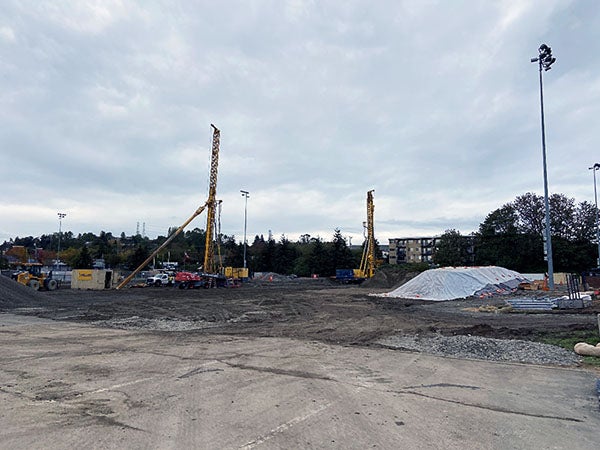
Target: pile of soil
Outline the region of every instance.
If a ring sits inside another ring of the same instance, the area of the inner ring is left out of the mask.
[[[46,302],[47,298],[41,292],[33,290],[32,288],[25,286],[5,276],[0,276],[0,311],[5,310],[10,310],[15,308],[40,305]]]

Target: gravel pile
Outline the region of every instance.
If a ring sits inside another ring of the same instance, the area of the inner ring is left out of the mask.
[[[5,276],[0,275],[0,310],[17,307],[21,305],[29,305],[33,303],[43,304],[46,299],[43,293],[36,291],[29,287],[23,285]]]
[[[553,345],[521,340],[506,340],[465,335],[449,336],[436,335],[430,336],[418,336],[391,336],[377,341],[377,343],[389,348],[419,352],[442,356],[447,356],[466,359],[473,359],[497,361],[566,366],[576,365],[583,360],[572,351]]]

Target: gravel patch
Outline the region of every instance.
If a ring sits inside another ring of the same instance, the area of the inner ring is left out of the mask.
[[[448,356],[457,358],[526,363],[531,364],[542,364],[564,366],[572,366],[581,363],[582,358],[572,351],[553,345],[521,340],[507,340],[464,335],[450,336],[435,335],[431,336],[403,336],[399,335],[385,338],[377,341],[376,343],[389,348],[426,353],[441,356]]]
[[[102,320],[96,320],[91,322],[93,325],[105,327],[132,330],[145,330],[174,332],[181,331],[188,331],[219,327],[223,324],[216,321],[196,320],[183,320],[175,318],[144,318],[137,316],[132,316],[126,318]],[[257,311],[252,311],[226,321],[227,323],[250,322],[259,322],[269,315],[265,312]]]
[[[216,327],[218,324],[202,321],[189,321],[173,319],[151,319],[134,316],[129,318],[106,320],[96,321],[90,322],[95,325],[112,328],[131,330],[140,330],[167,331],[171,332],[197,330]]]

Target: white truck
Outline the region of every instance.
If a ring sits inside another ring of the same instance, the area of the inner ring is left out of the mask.
[[[169,286],[173,285],[174,277],[166,273],[161,273],[148,277],[146,280],[146,284],[149,286]]]

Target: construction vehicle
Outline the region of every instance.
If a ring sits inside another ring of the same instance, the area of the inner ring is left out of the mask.
[[[47,274],[41,272],[42,264],[38,263],[23,263],[20,270],[14,273],[12,276],[18,283],[28,286],[35,290],[45,290],[52,291],[58,288],[58,281],[52,278],[52,271]]]
[[[377,263],[376,259],[375,250],[374,225],[374,207],[373,194],[374,190],[367,191],[367,221],[362,223],[366,231],[364,246],[359,269],[336,269],[336,280],[343,283],[360,283],[369,278],[373,277]]]
[[[202,288],[223,287],[227,285],[227,280],[224,275],[218,273],[216,274],[210,274],[202,272],[191,272],[183,271],[177,273],[175,276],[175,286],[181,289],[195,289]]]
[[[146,280],[146,285],[159,287],[164,285],[165,286],[172,286],[174,282],[174,277],[168,273],[161,273],[148,277]]]
[[[203,269],[203,274],[210,275],[205,277],[211,285],[217,286],[217,283],[213,281],[218,274],[216,265],[214,259],[215,248],[214,243],[214,235],[217,229],[215,226],[216,210],[219,204],[216,199],[216,193],[219,149],[220,145],[220,130],[211,124],[213,130],[211,160],[209,183],[209,193],[208,198],[204,205],[200,206],[177,230],[170,235],[164,243],[160,246],[126,278],[116,287],[117,290],[127,285],[135,276],[138,273],[152,261],[154,257],[170,244],[176,236],[180,234],[191,221],[207,209],[207,218],[206,241]]]
[[[367,233],[360,265],[358,276],[364,278],[372,278],[375,272],[376,264],[374,228],[374,207],[373,194],[374,190],[367,191],[367,214],[366,229]]]
[[[175,286],[181,289],[191,289],[205,287],[204,279],[197,273],[190,272],[186,271],[176,272],[175,279]]]

